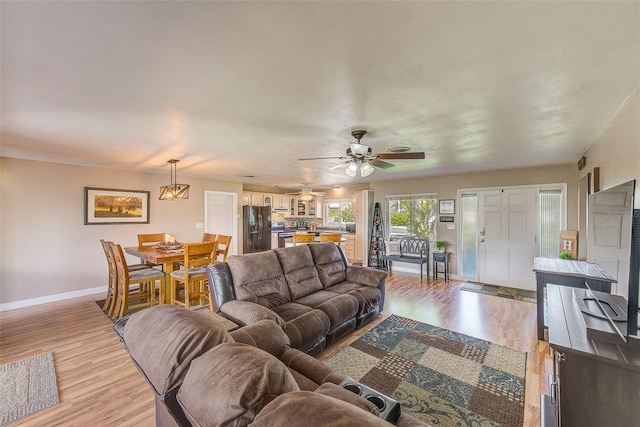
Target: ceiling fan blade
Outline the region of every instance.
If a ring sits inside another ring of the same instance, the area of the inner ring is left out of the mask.
[[[403,153],[380,153],[376,155],[380,159],[425,159],[425,152],[405,152]]]
[[[333,170],[345,165],[351,162],[353,160],[348,160],[339,163],[328,168],[329,170]]]
[[[332,157],[322,157],[304,158],[300,158],[296,160],[314,160],[333,159],[342,159],[345,157],[339,156],[334,156]]]
[[[372,159],[374,160],[370,160],[369,163],[374,166],[379,167],[383,169],[387,169],[395,166],[394,164],[380,160],[381,159]]]

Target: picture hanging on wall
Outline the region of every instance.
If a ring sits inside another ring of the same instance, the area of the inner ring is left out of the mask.
[[[117,224],[149,223],[149,201],[150,191],[126,190],[85,187],[84,208],[84,225]]]
[[[443,215],[443,214],[447,215],[448,214],[454,214],[455,212],[455,200],[451,199],[446,199],[448,200],[440,200],[439,203],[439,214]]]

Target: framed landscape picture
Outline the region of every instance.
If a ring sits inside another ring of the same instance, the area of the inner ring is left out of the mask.
[[[85,187],[84,208],[84,225],[110,224],[118,224],[149,223],[149,191],[125,190]]]
[[[455,200],[451,199],[447,199],[449,200],[440,200],[439,203],[439,214],[454,214],[455,212]]]

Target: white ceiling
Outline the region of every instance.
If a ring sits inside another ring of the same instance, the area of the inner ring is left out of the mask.
[[[112,1],[92,2],[50,1],[1,1],[1,156],[169,174],[168,159],[180,159],[177,178],[193,176],[265,185],[301,186],[305,182],[316,188],[366,181],[329,168],[336,160],[298,161],[302,157],[342,155],[352,140],[351,130],[361,128],[369,130],[363,141],[379,153],[398,145],[426,152],[426,160],[398,160],[392,169],[378,169],[367,181],[576,162],[640,83],[640,2],[361,2],[185,2]]]

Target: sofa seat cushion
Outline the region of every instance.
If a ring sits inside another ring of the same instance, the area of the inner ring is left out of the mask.
[[[291,347],[306,352],[311,349],[324,340],[330,329],[331,323],[329,318],[323,311],[296,304],[289,303],[287,306],[295,306],[302,307],[307,311],[303,312],[301,310],[299,315],[290,317],[290,320],[286,321],[284,327],[284,331],[290,339]],[[290,307],[293,311],[296,307]]]
[[[279,261],[287,283],[291,300],[295,300],[313,293],[324,288],[319,279],[317,270],[313,261],[308,245],[300,245],[289,248],[279,248],[274,250]]]
[[[345,262],[341,255],[340,250],[336,244],[331,242],[313,244],[309,246],[318,274],[320,280],[324,288],[326,288],[346,280],[346,269]]]
[[[320,290],[304,297],[298,299],[293,302],[304,305],[310,307],[315,308],[325,302],[341,294],[341,293],[327,291],[325,290]]]
[[[352,282],[345,281],[343,283],[333,286],[328,289],[329,291],[353,296],[357,299],[359,305],[357,315],[358,318],[363,315],[374,311],[378,308],[381,297],[381,293],[379,289],[373,287]]]
[[[264,351],[249,345],[240,343],[229,343],[219,345],[192,362],[191,366],[178,393],[178,400],[188,416],[202,426],[232,426],[247,425],[269,403],[281,394],[299,391],[298,385],[286,366],[276,358]]]
[[[355,296],[325,291],[319,291],[313,294],[295,301],[295,303],[304,305],[321,310],[329,317],[331,323],[330,330],[333,330],[348,321],[355,318],[359,311],[359,299]]]
[[[274,251],[266,251],[262,252],[229,256],[228,263],[233,279],[236,297],[238,299],[257,303],[268,308],[272,308],[285,303],[291,301],[288,287],[277,257]]]

